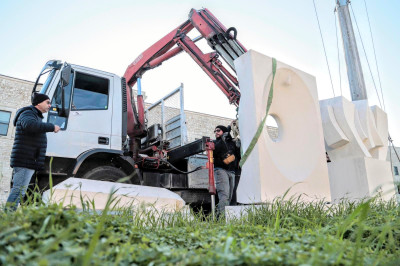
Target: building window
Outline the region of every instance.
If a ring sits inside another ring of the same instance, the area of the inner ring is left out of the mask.
[[[11,114],[11,112],[3,111],[0,110],[0,135],[5,136],[7,136],[9,125]]]
[[[396,166],[394,166],[394,173],[395,175],[399,175],[398,167]]]

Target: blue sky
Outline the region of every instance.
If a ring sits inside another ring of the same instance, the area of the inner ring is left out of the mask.
[[[312,0],[301,1],[289,0],[240,1],[236,0],[202,1],[191,0],[187,1],[74,1],[21,1],[0,1],[0,74],[34,81],[44,63],[50,59],[57,59],[114,73],[122,76],[127,66],[142,52],[187,19],[190,9],[206,7],[227,27],[234,26],[238,31],[238,38],[246,48],[258,51],[316,76],[320,99],[331,98],[333,94],[320,37]],[[148,72],[143,76],[142,85],[150,101],[154,101],[178,86],[182,82],[185,87],[185,109],[224,116],[234,117],[234,108],[229,106],[225,97],[211,81],[187,55],[181,53],[158,68]],[[384,97],[389,118],[389,128],[395,143],[400,146],[400,91],[397,79],[399,75],[400,57],[398,50],[400,46],[400,20],[397,13],[400,8],[400,1],[393,0],[381,1],[365,0],[368,7],[379,67]],[[336,96],[341,95],[335,26],[334,0],[315,0],[323,34],[335,90]],[[353,0],[352,4],[377,86],[378,92],[380,90],[364,4],[364,0]],[[360,41],[358,47],[362,61],[370,104],[379,104]],[[343,96],[350,99],[341,41],[339,38],[339,48]]]

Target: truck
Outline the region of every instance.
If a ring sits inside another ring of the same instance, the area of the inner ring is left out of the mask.
[[[214,82],[226,96],[231,104],[238,106],[240,99],[240,92],[233,61],[248,50],[237,40],[237,30],[233,27],[227,28],[207,9],[196,10],[192,8],[187,20],[139,55],[127,68],[123,77],[103,71],[56,60],[51,60],[46,63],[35,82],[32,92],[36,92],[41,76],[48,75],[39,92],[50,96],[52,107],[45,116],[44,121],[59,125],[61,129],[58,134],[49,134],[45,170],[38,172],[35,179],[40,188],[45,189],[49,184],[49,173],[51,173],[54,185],[70,177],[110,181],[115,182],[123,178],[124,182],[141,185],[164,187],[172,190],[179,194],[187,203],[200,204],[209,202],[209,192],[206,185],[194,188],[189,185],[191,172],[201,169],[200,167],[188,172],[188,159],[197,154],[208,152],[208,163],[212,165],[212,141],[206,137],[179,147],[170,147],[170,143],[161,136],[164,129],[158,124],[149,125],[145,118],[145,105],[140,86],[140,80],[145,72],[159,66],[165,61],[182,52],[186,52]],[[195,42],[205,39],[214,52],[204,54]],[[195,28],[201,35],[195,39],[188,38],[188,33]],[[138,93],[135,100],[131,88],[138,82]]]

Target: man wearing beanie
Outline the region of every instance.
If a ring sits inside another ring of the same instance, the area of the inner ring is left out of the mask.
[[[225,206],[229,205],[232,199],[232,196],[235,183],[235,177],[236,159],[235,154],[237,154],[236,145],[233,141],[227,127],[218,124],[214,131],[216,139],[214,142],[215,143],[214,158],[215,180],[217,193],[219,201],[217,206],[217,210],[219,215],[224,215],[225,211]]]
[[[47,147],[47,141],[46,132],[56,132],[60,131],[60,127],[51,123],[46,123],[42,122],[43,117],[43,113],[48,112],[51,106],[48,95],[34,92],[31,99],[32,105],[19,109],[16,114],[13,123],[16,128],[14,141],[11,156],[11,160],[10,164],[13,169],[13,175],[12,179],[13,183],[6,205],[6,211],[15,211],[20,201],[24,196],[30,181],[35,171],[44,169],[45,154]]]

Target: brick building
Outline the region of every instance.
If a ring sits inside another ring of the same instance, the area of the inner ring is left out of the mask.
[[[10,155],[15,133],[15,128],[12,123],[16,112],[19,108],[30,105],[30,97],[34,82],[24,80],[16,78],[0,75],[0,205],[5,202],[9,192],[9,188],[12,170],[9,165],[10,161]],[[220,124],[225,125],[229,125],[232,119],[185,110],[186,124],[187,129],[188,141],[192,141],[203,136],[208,136],[212,137],[215,126]],[[145,104],[148,106],[151,104]]]

